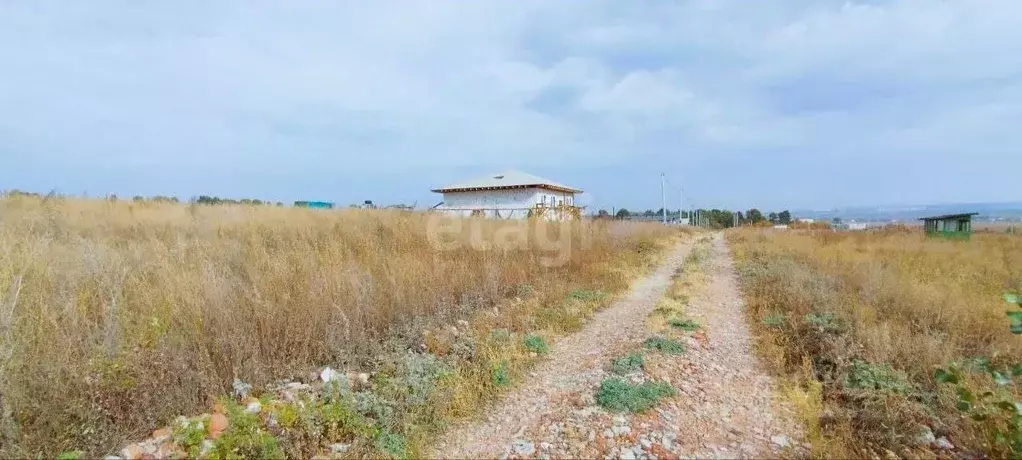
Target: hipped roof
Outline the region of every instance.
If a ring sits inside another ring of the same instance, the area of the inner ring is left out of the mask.
[[[491,190],[521,188],[542,188],[571,193],[582,193],[582,190],[564,185],[544,178],[518,171],[513,170],[485,176],[459,183],[437,188],[431,191],[438,193],[465,191]]]

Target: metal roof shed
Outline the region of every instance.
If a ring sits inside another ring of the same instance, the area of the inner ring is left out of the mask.
[[[952,214],[920,218],[924,223],[924,231],[929,236],[953,239],[969,239],[972,232],[971,218],[979,213],[962,213],[960,214]]]

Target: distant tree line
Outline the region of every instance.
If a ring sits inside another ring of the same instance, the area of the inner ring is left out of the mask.
[[[270,205],[283,206],[283,202],[277,202],[265,201],[258,199],[236,199],[224,198],[213,196],[201,195],[190,199],[189,203],[199,205],[258,205],[256,206]],[[182,202],[178,197],[157,195],[156,196],[146,197],[137,195],[132,198],[132,202],[141,203],[160,203],[177,204]],[[107,198],[111,201],[118,201],[117,195],[111,195]]]
[[[192,199],[192,203],[203,205],[254,205],[258,206],[265,205],[270,205],[283,206],[283,202],[277,202],[265,201],[258,199],[250,199],[246,198],[242,199],[233,199],[202,195]]]
[[[688,218],[698,218],[699,222],[691,222],[719,229],[732,227],[736,224],[740,226],[745,225],[789,225],[794,221],[791,212],[787,210],[779,212],[771,212],[765,216],[759,209],[753,208],[744,212],[716,209],[698,209],[693,211],[675,210],[667,209],[667,220],[672,221]],[[604,209],[597,211],[595,218],[602,218],[631,219],[635,218],[658,219],[663,217],[664,213],[663,208],[656,210],[647,210],[643,212],[632,212],[625,208],[621,208],[613,214]]]
[[[7,191],[3,194],[10,198],[19,197],[26,197],[41,198],[42,196],[41,194],[32,192],[27,192],[15,189]]]

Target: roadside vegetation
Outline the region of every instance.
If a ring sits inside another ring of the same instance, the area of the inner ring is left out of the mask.
[[[647,355],[653,359],[673,359],[685,353],[685,344],[680,340],[700,329],[699,323],[685,317],[685,308],[694,291],[703,281],[704,264],[709,258],[708,237],[702,237],[691,250],[683,265],[673,277],[664,296],[659,300],[655,309],[648,317],[646,325],[652,334],[641,343],[641,350],[612,360],[608,370],[611,375],[604,379],[597,391],[596,400],[601,407],[612,412],[643,413],[659,404],[663,398],[677,396],[677,390],[668,382],[651,380],[645,373]]]
[[[709,259],[709,237],[704,236],[699,239],[691,250],[683,265],[674,276],[663,298],[659,300],[654,310],[647,319],[647,326],[654,334],[679,337],[699,331],[701,327],[697,320],[687,316],[686,308],[691,298],[697,295],[706,284],[705,266]]]
[[[982,456],[1022,458],[1022,339],[1009,330],[1022,322],[1022,317],[1008,304],[1022,285],[1022,238],[1013,235],[977,234],[967,243],[927,239],[921,233],[905,229],[866,233],[803,232],[748,229],[728,233],[752,323],[758,331],[761,354],[787,382],[785,392],[803,417],[816,456],[837,457],[963,457]]]
[[[48,197],[16,196],[0,199],[0,457],[104,456],[169,424],[161,436],[175,440],[187,452],[222,458],[240,455],[306,457],[327,451],[339,455],[414,456],[429,437],[451,420],[469,414],[503,388],[514,385],[559,335],[574,331],[627,286],[630,280],[654,266],[679,230],[652,224],[589,222],[548,226],[545,240],[577,245],[553,255],[533,237],[522,249],[473,248],[471,231],[492,243],[511,222],[480,221],[453,236],[454,247],[437,248],[425,214],[366,210],[315,211],[264,206],[192,206],[161,202],[86,201]]]

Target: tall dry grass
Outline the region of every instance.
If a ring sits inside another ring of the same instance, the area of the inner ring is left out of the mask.
[[[927,239],[917,230],[901,229],[875,233],[740,231],[729,234],[749,306],[748,313],[762,335],[761,348],[768,360],[802,389],[794,392],[815,440],[816,455],[841,457],[895,454],[905,457],[932,456],[919,442],[920,425],[932,427],[937,437],[947,436],[960,452],[1011,455],[989,441],[989,424],[964,417],[956,408],[951,388],[934,381],[934,370],[955,361],[966,362],[975,358],[991,359],[995,365],[1014,365],[1022,361],[1022,340],[1008,332],[1002,293],[1022,287],[1022,237],[980,233],[967,243]],[[969,383],[977,395],[995,388],[988,377],[976,373]],[[1017,384],[1007,389],[1018,399],[1022,392]]]
[[[235,377],[258,386],[327,364],[343,368],[368,363],[387,346],[413,346],[423,341],[422,330],[495,306],[527,288],[540,307],[560,301],[573,289],[621,291],[635,271],[650,263],[667,231],[663,226],[586,223],[548,228],[550,241],[586,241],[587,247],[569,250],[561,264],[543,265],[550,251],[533,237],[522,248],[478,250],[466,244],[442,250],[430,239],[428,215],[379,211],[322,212],[268,207],[234,206],[214,207],[30,198],[0,199],[0,457],[51,456],[63,451],[84,450],[90,456],[106,454],[168,422],[174,415],[200,412],[218,397],[228,393]],[[484,220],[471,227],[487,242],[509,223]],[[467,229],[453,239],[470,237]]]

